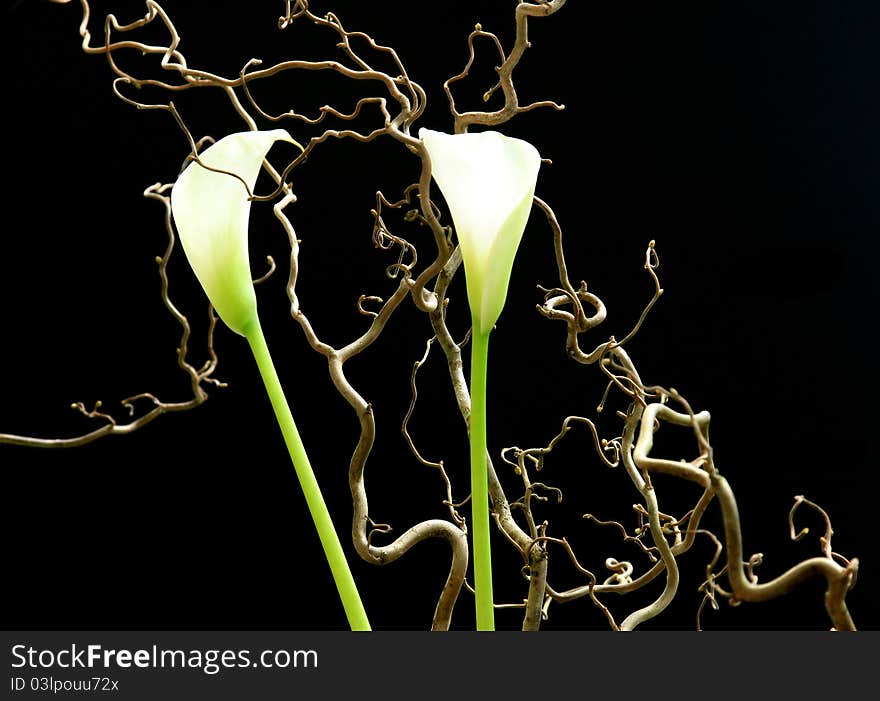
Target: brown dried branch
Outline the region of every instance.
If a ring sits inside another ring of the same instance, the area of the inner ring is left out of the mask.
[[[645,545],[642,539],[646,531],[641,527],[637,530],[636,535],[630,535],[622,524],[617,521],[604,521],[599,519],[593,515],[588,513],[583,515],[583,518],[591,521],[601,526],[611,526],[616,528],[620,533],[624,542],[634,542],[648,557],[653,562],[657,561],[655,554],[657,551],[657,547],[650,547]]]
[[[465,521],[455,508],[455,502],[452,495],[452,486],[442,460],[438,462],[425,460],[416,447],[408,429],[408,425],[414,411],[418,397],[418,392],[416,378],[419,368],[426,362],[435,338],[431,338],[426,344],[426,349],[422,358],[414,363],[410,379],[411,399],[402,423],[401,431],[412,453],[421,464],[438,469],[444,482],[446,497],[443,502],[449,509],[451,518],[460,527],[464,527]]]
[[[600,601],[597,596],[597,580],[594,574],[589,570],[581,565],[570,544],[565,538],[553,538],[545,536],[540,536],[536,541],[536,545],[545,542],[554,543],[562,546],[568,555],[570,560],[577,570],[589,578],[590,583],[587,587],[587,594],[593,602],[602,612],[606,617],[610,625],[613,630],[621,630],[607,606]],[[547,591],[549,596],[557,600],[561,600],[558,594],[547,584]]]
[[[73,403],[72,408],[88,417],[103,421],[104,425],[86,433],[66,438],[43,438],[13,434],[0,433],[0,444],[6,444],[45,448],[70,448],[82,446],[109,435],[123,435],[131,433],[147,425],[164,414],[185,411],[201,405],[209,397],[204,385],[208,383],[221,387],[226,386],[214,378],[213,374],[217,366],[217,359],[213,344],[215,320],[209,325],[206,340],[208,358],[201,368],[194,367],[188,359],[191,330],[188,319],[171,300],[167,266],[176,245],[176,238],[171,220],[170,198],[165,194],[171,185],[156,184],[146,189],[143,196],[161,202],[165,210],[165,228],[168,241],[163,255],[156,258],[161,285],[160,297],[165,307],[181,328],[181,334],[176,353],[178,366],[189,379],[192,399],[176,402],[162,401],[150,392],[144,392],[121,400],[120,405],[133,417],[135,402],[147,401],[153,407],[148,412],[126,423],[121,423],[106,412],[96,411],[103,405],[98,401],[93,410],[87,411],[81,402]]]
[[[795,502],[789,514],[789,522],[791,539],[797,541],[801,539],[810,531],[807,526],[797,533],[795,533],[794,518],[796,512],[802,504],[807,505],[820,514],[824,522],[825,528],[825,534],[819,538],[821,549],[825,557],[836,560],[844,566],[849,565],[849,560],[838,553],[834,552],[831,545],[833,530],[830,517],[826,511],[815,503],[807,499],[803,495],[795,496]]]
[[[388,89],[401,106],[401,112],[395,120],[395,127],[401,129],[402,133],[408,134],[410,125],[422,114],[426,100],[426,94],[421,86],[410,79],[407,70],[395,50],[391,47],[379,44],[370,36],[363,32],[345,30],[339,18],[333,13],[328,13],[322,18],[309,11],[307,0],[302,0],[292,3],[286,0],[285,5],[285,15],[279,18],[279,29],[286,29],[298,18],[306,16],[313,24],[331,28],[338,34],[340,41],[337,46],[364,71],[384,74],[389,82],[403,86],[409,94],[408,98],[396,90]],[[397,76],[393,77],[389,74],[373,69],[367,61],[352,48],[351,43],[352,38],[362,39],[373,51],[390,57],[397,71]]]
[[[541,107],[548,107],[558,110],[563,110],[565,106],[548,100],[535,102],[525,106],[520,106],[513,80],[513,73],[523,56],[525,50],[531,46],[528,37],[528,23],[530,18],[545,17],[552,15],[565,5],[566,0],[546,0],[536,3],[521,1],[515,9],[516,35],[510,53],[506,54],[496,35],[485,31],[478,25],[468,38],[469,58],[463,71],[445,82],[444,87],[449,103],[450,111],[454,118],[454,133],[465,133],[471,125],[476,125],[496,127],[508,121],[516,115]],[[498,75],[498,83],[484,94],[484,100],[488,100],[491,94],[500,87],[504,98],[504,105],[500,109],[490,112],[484,111],[458,112],[449,85],[468,76],[474,60],[474,39],[478,37],[487,37],[492,39],[502,60],[501,65],[496,68]]]
[[[846,594],[854,584],[858,568],[858,560],[845,560],[841,565],[828,549],[826,556],[807,559],[795,565],[769,582],[761,583],[754,581],[752,564],[746,570],[743,559],[741,524],[736,499],[726,479],[720,475],[714,464],[713,451],[708,442],[705,419],[694,413],[688,402],[672,388],[667,393],[670,398],[680,404],[689,419],[696,439],[701,449],[701,461],[709,477],[709,484],[721,507],[727,548],[727,575],[732,587],[731,602],[748,601],[752,602],[765,601],[782,596],[810,576],[818,575],[824,577],[827,583],[825,606],[835,630],[854,630],[855,626],[846,604]],[[830,529],[830,519],[826,523]]]

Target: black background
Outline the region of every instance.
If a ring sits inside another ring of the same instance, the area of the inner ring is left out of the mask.
[[[647,241],[657,240],[664,296],[628,349],[646,381],[678,388],[697,409],[710,409],[716,461],[738,495],[747,553],[764,552],[763,579],[818,551],[819,519],[803,514],[810,538],[791,544],[786,519],[794,495],[802,494],[830,510],[836,551],[861,560],[860,580],[848,598],[857,626],[878,628],[874,482],[867,449],[874,427],[875,234],[877,226],[880,8],[871,3],[570,2],[555,17],[532,22],[532,46],[516,75],[522,101],[556,99],[567,111],[538,110],[505,125],[504,132],[530,139],[554,165],[543,167],[537,193],[554,207],[565,230],[570,275],[604,298],[610,317],[583,346],[626,335],[652,292],[642,265]],[[0,446],[3,484],[4,628],[341,629],[347,626],[246,343],[224,329],[218,332],[219,377],[230,384],[193,412],[162,418],[139,432],[66,452]],[[79,8],[25,0],[6,10],[4,52],[5,219],[0,280],[3,315],[0,432],[49,437],[74,435],[93,426],[69,410],[70,402],[102,400],[111,411],[122,397],[149,390],[169,401],[186,399],[188,385],[174,364],[178,330],[160,303],[154,257],[165,248],[161,206],[139,196],[147,185],[174,179],[188,148],[168,113],[138,111],[114,97],[107,62],[79,50]],[[303,242],[299,296],[319,335],[339,346],[366,327],[353,304],[360,293],[387,295],[394,285],[382,272],[396,257],[372,249],[370,212],[377,188],[392,197],[417,176],[415,160],[385,140],[368,146],[343,141],[322,147],[292,181],[301,201],[288,210]],[[426,629],[449,564],[445,545],[428,542],[384,569],[359,561],[349,543],[348,461],[357,439],[357,422],[287,313],[284,266],[259,292],[260,308],[275,360],[376,629]],[[543,446],[568,414],[592,415],[604,387],[597,371],[566,361],[563,328],[537,316],[538,284],[556,284],[548,227],[533,214],[490,352],[489,448]],[[426,320],[408,307],[396,314],[379,343],[347,366],[352,382],[375,407],[380,435],[366,471],[371,516],[401,532],[422,518],[446,516],[440,477],[410,457],[398,429],[409,398],[409,373],[431,332]],[[514,1],[312,4],[396,47],[411,76],[428,90],[429,108],[420,126],[451,130],[441,83],[466,60],[465,38],[477,20],[510,44]],[[281,2],[211,2],[209,11],[166,1],[190,65],[235,77],[248,58],[326,57],[333,50],[326,36],[304,25],[280,33],[275,25]],[[634,523],[635,491],[624,475],[597,464],[586,432],[575,432],[548,461],[541,479],[564,490],[564,502],[538,510],[602,578],[605,557],[645,561],[613,534],[582,521],[583,512]],[[445,460],[460,500],[467,492],[466,439],[438,353],[423,370],[413,433],[424,455]],[[722,608],[704,618],[706,628],[827,628],[819,581],[775,603]],[[354,105],[346,81],[296,75],[261,87],[259,98],[273,111]],[[679,599],[646,629],[693,628],[704,567],[714,549],[703,541],[684,557]],[[220,96],[203,91],[174,97],[197,137],[244,128]],[[496,600],[507,604],[526,596],[518,561],[501,537],[494,539]],[[255,208],[251,247],[257,272],[266,253],[285,261],[284,233]],[[551,608],[545,629],[603,628],[602,614],[583,601]],[[173,266],[173,296],[202,330],[205,304],[182,259]],[[485,44],[474,77],[458,93],[469,106],[490,84],[495,57]],[[661,508],[681,514],[698,495],[691,486],[658,480]],[[144,14],[141,2],[96,3],[90,28],[99,38],[107,11],[128,22]],[[449,295],[452,332],[462,338],[469,324],[461,279]],[[559,552],[550,561],[555,588],[583,583]],[[640,598],[606,600],[619,619],[660,592],[653,588]],[[692,446],[669,430],[657,448],[690,459]],[[473,627],[473,600],[465,591],[456,610],[454,628]],[[498,628],[517,629],[521,611],[498,612]],[[499,467],[510,498],[521,493],[515,474]],[[131,57],[130,68],[159,75],[154,61]],[[423,233],[395,220],[401,234],[427,247]],[[613,436],[616,426],[609,410],[599,424]]]

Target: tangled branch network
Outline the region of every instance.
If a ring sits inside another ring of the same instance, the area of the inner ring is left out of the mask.
[[[269,193],[248,192],[252,203],[268,203],[291,248],[286,286],[290,315],[310,348],[325,359],[332,384],[357,418],[360,434],[352,452],[347,476],[352,500],[352,542],[359,557],[378,566],[396,561],[425,540],[438,539],[449,547],[449,569],[445,582],[438,582],[432,629],[449,629],[462,590],[474,591],[469,582],[469,518],[462,510],[469,492],[455,487],[446,461],[427,459],[417,446],[410,426],[419,401],[419,371],[438,350],[446,360],[450,391],[460,414],[459,430],[468,431],[472,404],[463,362],[471,333],[456,341],[446,319],[457,300],[447,296],[453,281],[463,270],[456,232],[432,193],[432,162],[423,142],[412,133],[428,103],[427,91],[413,79],[395,49],[345,25],[334,12],[315,12],[307,0],[287,0],[277,21],[278,32],[320,32],[333,38],[337,54],[315,60],[293,59],[267,65],[255,58],[245,61],[236,75],[221,75],[189,63],[181,50],[181,37],[170,16],[157,1],[146,0],[144,16],[125,23],[110,13],[97,32],[88,0],[80,0],[82,51],[106,59],[117,98],[139,110],[168,113],[190,146],[181,166],[196,161],[215,138],[194,134],[174,100],[183,93],[211,91],[223,97],[246,131],[282,122],[297,134],[310,133],[300,152],[281,164],[266,158],[262,167],[276,185]],[[561,416],[559,430],[540,447],[508,447],[487,459],[490,514],[498,533],[521,560],[522,600],[494,606],[522,609],[522,630],[538,630],[557,605],[585,599],[599,610],[613,630],[632,630],[664,612],[682,587],[678,560],[701,538],[713,543],[716,552],[706,567],[695,624],[701,628],[706,606],[766,601],[784,595],[806,579],[819,576],[826,583],[825,608],[834,630],[855,629],[845,598],[855,582],[859,562],[833,551],[831,519],[818,504],[798,496],[789,518],[792,539],[804,537],[795,520],[805,506],[826,524],[816,555],[763,582],[756,573],[763,556],[744,554],[739,513],[733,490],[716,465],[709,437],[710,414],[693,408],[676,390],[644,381],[629,351],[662,294],[657,246],[648,242],[642,263],[653,292],[623,338],[600,334],[608,313],[605,302],[583,282],[573,284],[566,260],[562,225],[546,198],[534,197],[532,228],[544,228],[555,259],[559,279],[543,292],[536,311],[560,334],[567,358],[578,371],[601,374],[605,390],[597,409],[622,398],[615,435],[601,431],[594,414]],[[361,294],[355,305],[366,326],[336,347],[321,337],[300,304],[298,285],[300,241],[287,212],[297,201],[294,183],[301,163],[321,158],[322,146],[334,140],[380,143],[409,157],[413,181],[397,195],[376,192],[371,231],[373,246],[398,258],[385,270],[390,288],[383,295]],[[412,364],[409,407],[399,429],[415,460],[438,475],[438,496],[448,517],[417,521],[392,539],[390,526],[372,519],[364,475],[377,434],[378,416],[346,373],[347,362],[370,351],[404,305],[417,309],[426,323],[409,331],[424,336],[424,355]],[[454,134],[502,126],[526,112],[564,109],[551,99],[520,103],[514,77],[530,47],[529,30],[532,22],[564,21],[566,0],[521,1],[512,8],[515,35],[509,47],[497,35],[477,25],[462,46],[463,68],[443,85]],[[189,383],[191,397],[169,402],[147,391],[122,400],[125,419],[98,405],[74,404],[75,410],[94,420],[95,428],[78,436],[50,439],[0,433],[0,443],[45,448],[74,448],[109,436],[132,433],[163,415],[199,408],[222,383],[215,376],[218,360],[213,341],[218,318],[209,307],[206,337],[194,340],[188,319],[172,301],[168,264],[179,253],[170,202],[171,183],[155,183],[143,195],[163,207],[167,246],[157,260],[163,305],[180,326],[176,362]],[[537,476],[573,430],[588,435],[592,463],[618,475],[624,486],[640,496],[629,517],[613,521],[604,514],[584,514],[584,524],[613,530],[640,558],[639,562],[575,551],[572,540],[541,515],[544,503],[562,500],[562,491]],[[324,105],[313,115],[292,109],[274,114],[262,104],[273,80],[309,73],[372,91],[347,107]],[[472,74],[483,42],[497,54],[496,82],[484,92],[486,104],[494,97],[499,108],[467,110],[458,105],[456,88]],[[665,513],[655,475],[672,476],[671,485],[690,483],[699,487],[699,495],[685,513]],[[692,453],[685,456],[659,456],[654,448],[655,435],[668,426],[691,432]],[[154,61],[155,74],[145,75],[126,67],[132,54]],[[720,511],[722,530],[715,534],[702,525],[704,516],[714,504]],[[566,578],[579,577],[580,585],[563,587],[553,585],[551,559]],[[625,595],[660,590],[647,604],[629,606]],[[154,44],[138,38],[147,31],[166,40]],[[257,284],[282,267],[269,258],[269,270]],[[515,476],[515,496],[501,482]],[[137,99],[145,94],[165,96],[152,102]],[[195,348],[206,360],[192,361]]]

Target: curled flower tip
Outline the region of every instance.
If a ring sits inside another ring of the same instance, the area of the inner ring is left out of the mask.
[[[527,142],[490,131],[472,134],[451,135],[421,128],[419,135],[431,159],[432,173],[449,207],[462,253],[470,305],[475,325],[481,333],[488,333],[497,321],[504,306],[515,256],[530,214],[541,158],[536,148]]]
[[[253,190],[265,156],[276,141],[286,141],[299,146],[284,129],[268,131],[253,131],[231,134],[218,141],[199,155],[199,162],[192,161],[178,177],[171,194],[172,213],[184,251],[200,283],[221,319],[235,332],[244,335],[247,327],[257,320],[256,300],[248,254],[248,229],[250,205],[247,192]],[[208,168],[226,171],[221,173]]]

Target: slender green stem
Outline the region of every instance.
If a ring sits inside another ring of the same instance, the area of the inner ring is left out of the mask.
[[[471,362],[471,385],[470,442],[473,549],[477,631],[494,631],[494,617],[489,519],[486,413],[486,393],[489,331],[484,334],[476,331],[476,325],[472,335]]]
[[[352,630],[369,631],[370,626],[340,541],[333,524],[283,391],[258,319],[245,329],[245,336],[249,342],[291,457],[300,484],[330,567],[346,614]]]

